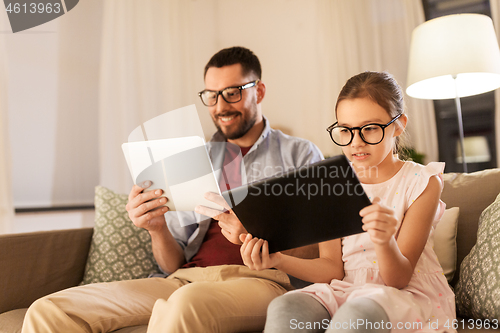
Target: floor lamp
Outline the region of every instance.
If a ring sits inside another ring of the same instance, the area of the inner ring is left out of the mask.
[[[411,97],[423,99],[455,99],[458,121],[461,153],[464,172],[467,172],[467,163],[465,157],[464,136],[460,98],[488,92],[500,87],[500,50],[491,18],[485,15],[477,14],[458,14],[445,16],[430,20],[416,27],[412,34],[409,62],[407,88],[406,93]]]

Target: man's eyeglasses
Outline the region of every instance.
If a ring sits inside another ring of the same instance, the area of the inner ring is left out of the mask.
[[[361,138],[364,142],[371,145],[375,145],[379,143],[384,139],[385,129],[387,127],[399,118],[403,114],[399,114],[385,125],[383,124],[372,123],[364,125],[360,127],[352,127],[338,126],[338,121],[329,127],[327,129],[333,142],[340,146],[345,146],[349,145],[352,141],[354,136],[354,130],[358,130]]]
[[[208,90],[204,90],[198,93],[204,105],[209,107],[217,105],[218,100],[218,96],[221,95],[225,102],[230,103],[236,103],[242,100],[242,90],[250,88],[256,86],[259,80],[254,81],[250,82],[241,86],[232,87],[228,87],[222,90],[218,91]]]

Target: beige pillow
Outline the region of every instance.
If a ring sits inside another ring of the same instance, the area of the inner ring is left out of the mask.
[[[434,250],[443,269],[444,274],[449,282],[452,280],[456,270],[457,254],[457,244],[456,240],[458,219],[459,217],[459,207],[454,207],[449,209],[446,209],[440,221],[436,227],[434,234]]]

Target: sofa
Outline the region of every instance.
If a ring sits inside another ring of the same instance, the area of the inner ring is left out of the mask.
[[[0,333],[19,332],[26,309],[36,298],[67,288],[79,285],[84,278],[88,264],[88,259],[94,232],[92,228],[50,231],[19,234],[0,235]],[[444,173],[445,184],[442,197],[448,208],[459,207],[458,222],[456,229],[456,254],[452,252],[456,271],[449,276],[450,286],[456,288],[462,271],[471,265],[460,266],[475,244],[480,214],[494,201],[500,191],[500,169],[491,169],[467,174],[451,173]],[[497,330],[492,324],[485,328],[478,324],[466,325],[468,318],[458,312],[459,321],[457,327],[458,331],[492,332]],[[146,326],[131,327],[117,331],[121,333],[130,332],[146,332]],[[495,281],[497,289],[500,293],[500,281]]]

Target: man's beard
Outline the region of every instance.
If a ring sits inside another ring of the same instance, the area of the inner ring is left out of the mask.
[[[243,118],[242,113],[238,112],[238,116],[242,118],[242,120],[238,127],[231,133],[224,133],[221,128],[215,120],[214,123],[219,133],[228,140],[235,140],[240,138],[244,136],[254,125],[256,121],[257,117],[257,112],[252,113],[249,118]],[[236,113],[229,113],[227,114],[223,114],[223,116],[229,116]],[[219,117],[221,116],[216,116]]]

